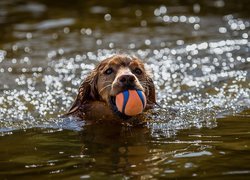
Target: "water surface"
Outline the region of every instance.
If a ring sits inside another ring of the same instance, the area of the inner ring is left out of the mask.
[[[238,179],[250,177],[249,153],[250,123],[250,81],[249,33],[250,27],[249,2],[242,0],[237,2],[220,0],[216,1],[203,0],[198,3],[190,0],[185,2],[171,1],[117,1],[113,2],[91,1],[75,1],[72,5],[71,1],[52,2],[45,0],[27,1],[17,0],[7,1],[0,1],[0,146],[0,177],[9,179],[18,178],[62,178],[83,179],[87,178],[128,179],[190,178],[194,177]],[[157,91],[157,101],[163,108],[157,108],[147,115],[148,123],[143,127],[131,128],[108,124],[100,124],[90,125],[72,118],[59,118],[70,106],[77,92],[80,83],[99,61],[116,53],[126,53],[140,57],[152,72]],[[176,109],[174,115],[170,109]]]

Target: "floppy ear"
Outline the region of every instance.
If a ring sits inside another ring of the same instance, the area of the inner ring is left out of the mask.
[[[65,115],[69,115],[73,114],[77,115],[79,112],[82,113],[84,112],[84,109],[88,101],[93,100],[97,100],[99,99],[99,95],[96,87],[97,85],[98,78],[98,74],[96,70],[93,70],[91,74],[86,77],[86,78],[81,84],[79,88],[77,96],[73,104],[69,110]]]
[[[147,80],[146,78],[147,83],[148,97],[148,104],[152,105],[157,103],[156,102],[155,88],[152,78],[147,75]]]

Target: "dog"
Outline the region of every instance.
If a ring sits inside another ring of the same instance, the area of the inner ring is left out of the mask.
[[[145,111],[153,108],[156,103],[155,87],[153,81],[145,67],[143,63],[139,58],[126,55],[118,54],[103,60],[96,67],[85,79],[81,84],[77,95],[73,104],[69,110],[66,114],[68,116],[73,116],[77,117],[81,119],[90,120],[121,120],[121,121],[132,118],[118,111],[115,104],[115,96],[119,93],[125,90],[134,89],[143,91],[146,97],[147,101]]]

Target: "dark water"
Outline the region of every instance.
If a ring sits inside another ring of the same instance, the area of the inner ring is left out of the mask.
[[[47,178],[74,179],[158,179],[170,178],[248,179],[250,175],[250,68],[250,45],[249,41],[250,27],[250,2],[246,0],[232,1],[234,0],[170,1],[82,1],[78,0],[74,1],[24,0],[1,0],[0,5],[0,179],[43,179]],[[81,81],[94,67],[98,62],[115,53],[127,53],[141,57],[152,72],[157,89],[157,101],[166,109],[176,109],[175,115],[165,109],[156,109],[147,115],[148,123],[143,127],[130,128],[109,124],[90,124],[70,118],[59,118],[70,106]]]

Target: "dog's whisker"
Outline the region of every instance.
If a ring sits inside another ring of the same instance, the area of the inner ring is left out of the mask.
[[[109,84],[105,86],[99,91],[99,94],[105,89],[112,86],[112,84]]]

